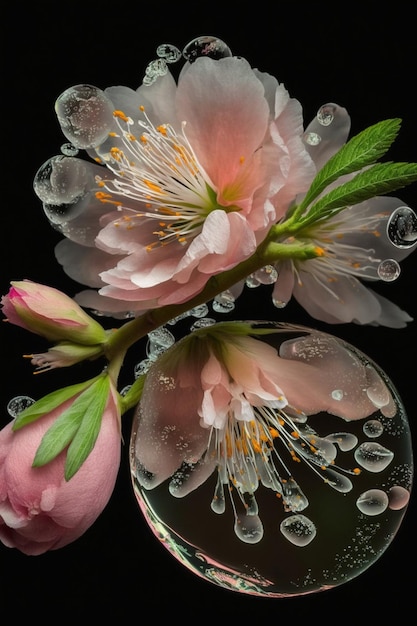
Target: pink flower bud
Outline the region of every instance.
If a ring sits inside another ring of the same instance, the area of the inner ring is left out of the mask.
[[[27,280],[12,282],[9,293],[1,299],[2,310],[8,321],[25,329],[45,337],[51,341],[71,341],[75,343],[86,345],[92,345],[104,342],[106,338],[105,330],[68,296],[56,289]]]
[[[32,467],[34,457],[44,434],[60,414],[71,405],[75,398],[69,399],[56,409],[37,420],[16,431],[12,431],[13,421],[0,430],[0,540],[8,547],[14,547],[28,555],[37,555],[60,548],[76,540],[89,528],[104,509],[113,491],[120,462],[120,425],[117,401],[112,390],[109,396],[102,420],[101,429],[92,451],[73,477],[67,482],[64,477],[65,451],[61,453],[52,461],[41,467]]]

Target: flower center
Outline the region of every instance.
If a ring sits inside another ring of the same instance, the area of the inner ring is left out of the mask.
[[[114,204],[121,210],[126,210],[123,219],[115,221],[115,227],[123,224],[128,228],[132,228],[144,218],[154,219],[157,224],[154,241],[149,243],[148,250],[175,240],[183,245],[199,232],[208,214],[215,209],[231,210],[218,204],[214,187],[198,160],[184,133],[185,121],[180,134],[169,124],[154,126],[145,112],[144,107],[140,107],[144,119],[137,120],[141,131],[140,137],[135,135],[130,131],[134,121],[122,112],[117,110],[113,113],[120,132],[110,134],[119,140],[119,146],[112,147],[104,157],[107,167],[115,174],[115,178],[106,180],[102,179],[96,180],[102,190],[96,193],[96,197],[103,202]],[[129,207],[129,201],[140,202],[143,206],[143,212]]]

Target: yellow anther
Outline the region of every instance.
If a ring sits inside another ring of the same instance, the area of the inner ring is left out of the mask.
[[[113,116],[121,119],[122,121],[127,122],[129,121],[129,119],[122,110],[114,110],[113,112]]]
[[[108,133],[109,137],[116,137],[120,136],[115,132],[113,131]]]
[[[163,193],[162,189],[159,186],[152,182],[146,179],[143,179],[143,181],[151,190],[161,194]]]
[[[160,133],[165,136],[167,135],[167,130],[165,125],[160,125],[156,127],[156,130]]]

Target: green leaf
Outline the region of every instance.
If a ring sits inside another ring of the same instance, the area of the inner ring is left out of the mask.
[[[329,217],[334,213],[350,205],[354,205],[374,197],[392,192],[413,182],[417,181],[417,163],[378,163],[359,173],[348,182],[337,187],[321,198],[310,209],[304,220],[299,221],[299,228],[316,221]]]
[[[385,154],[397,136],[402,122],[399,118],[393,118],[378,123],[369,127],[351,139],[335,154],[331,157],[317,174],[301,204],[297,207],[296,216],[302,215],[311,202],[322,193],[324,189],[340,177],[354,172],[373,164]]]
[[[68,449],[65,467],[65,479],[68,481],[79,469],[93,448],[100,430],[102,418],[109,397],[110,381],[109,377],[105,375],[96,380],[84,393],[84,415],[81,423]]]
[[[75,402],[69,409],[60,415],[60,416],[47,431],[43,437],[41,443],[36,452],[32,467],[40,467],[50,462],[66,448],[74,437],[80,425],[84,415],[82,411],[77,410],[81,408]]]
[[[53,392],[45,396],[21,412],[16,418],[13,425],[13,430],[17,430],[41,417],[55,409],[69,399],[82,391],[91,384],[91,380],[63,388]]]

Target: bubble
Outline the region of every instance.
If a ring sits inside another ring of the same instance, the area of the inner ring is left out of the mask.
[[[171,44],[162,44],[158,46],[156,52],[159,58],[163,58],[167,63],[175,63],[181,58],[182,54],[180,50],[175,46]]]
[[[75,156],[78,154],[79,150],[72,144],[68,142],[62,144],[60,149],[62,153],[66,156]]]
[[[378,420],[368,420],[363,427],[363,431],[367,437],[372,438],[376,438],[381,436],[384,430],[383,424]]]
[[[232,293],[227,290],[217,295],[214,299],[212,303],[212,307],[215,312],[220,313],[228,313],[234,310],[235,306],[235,299]]]
[[[394,259],[387,259],[380,262],[377,269],[377,273],[380,279],[386,282],[391,282],[395,280],[399,277],[401,270],[399,263]]]
[[[129,457],[134,494],[145,520],[165,549],[190,571],[212,584],[243,594],[275,598],[300,596],[345,584],[373,566],[395,538],[407,509],[413,477],[411,434],[404,407],[389,377],[369,358],[352,346],[331,335],[307,328],[269,322],[251,322],[257,329],[275,331],[257,335],[284,359],[319,371],[314,395],[315,408],[310,411],[297,407],[297,388],[304,399],[306,387],[301,376],[289,405],[277,404],[277,408],[264,407],[247,426],[247,438],[236,420],[230,433],[228,450],[223,462],[216,455],[215,440],[222,437],[217,429],[193,429],[192,437],[185,425],[191,413],[200,427],[198,391],[177,386],[175,376],[168,367],[170,350],[178,350],[179,341],[148,369],[140,410],[133,418]],[[382,416],[379,404],[389,397],[396,407],[390,418]],[[160,436],[153,436],[161,404],[166,403]],[[201,327],[214,324],[214,319],[204,317],[194,322]],[[260,423],[260,414],[264,420],[259,440],[253,436]],[[374,439],[383,424],[383,446]],[[324,410],[317,407],[317,398],[322,398]],[[370,532],[370,523],[378,526],[378,532]],[[194,375],[194,361],[187,375]],[[375,385],[381,379],[386,387]]]
[[[103,91],[92,85],[81,84],[69,88],[59,96],[55,104],[55,109],[62,132],[74,147],[82,149],[92,148],[98,146],[108,138],[108,133],[114,126],[113,112],[114,108],[110,100]]]
[[[191,325],[190,330],[192,331],[207,327],[212,325],[216,323],[216,321],[214,318],[204,317],[199,319],[198,319]]]
[[[387,468],[387,467],[392,461],[394,457],[394,453],[378,443],[374,442],[363,442],[356,450],[354,455],[357,462],[366,469],[371,472],[381,472]]]
[[[316,146],[320,144],[321,140],[321,136],[318,134],[314,132],[305,132],[303,136],[304,142],[311,146]]]
[[[336,109],[336,105],[329,103],[321,106],[317,113],[317,121],[323,126],[329,126],[333,122]]]
[[[24,410],[33,404],[34,404],[35,400],[28,396],[24,395],[14,396],[8,403],[7,406],[7,411],[11,417],[15,418]]]
[[[275,283],[278,277],[278,273],[276,269],[271,265],[267,265],[254,273],[252,276],[260,283],[266,285]]]
[[[281,532],[286,539],[296,546],[301,547],[307,546],[316,537],[316,528],[312,521],[305,516],[300,514],[298,515],[294,515],[287,518],[281,522],[280,527]]]
[[[390,488],[388,492],[389,504],[389,508],[392,510],[400,510],[407,506],[410,498],[410,491],[401,486],[394,485],[394,486]]]
[[[389,239],[393,245],[399,248],[409,248],[416,244],[417,240],[417,215],[409,206],[402,206],[393,211],[387,223],[387,234]]]
[[[387,509],[389,500],[387,494],[383,491],[379,489],[371,489],[361,494],[358,499],[356,503],[359,510],[366,515],[371,516],[378,515],[382,513]]]
[[[256,278],[254,274],[250,274],[246,279],[245,283],[247,287],[251,289],[259,287],[261,284],[261,282]]]
[[[182,52],[183,57],[190,63],[194,62],[199,57],[205,56],[217,60],[223,58],[232,56],[232,53],[229,47],[221,40],[212,36],[201,36],[194,39],[185,46]]]
[[[52,225],[58,225],[71,220],[82,212],[91,189],[95,188],[95,166],[78,158],[58,155],[47,160],[39,169],[35,175],[33,187],[36,194],[42,202],[44,211]]]
[[[168,70],[167,61],[164,59],[160,58],[150,62],[147,66],[145,70],[145,76],[143,80],[143,84],[149,85],[153,83],[159,77],[167,74]]]

